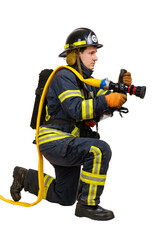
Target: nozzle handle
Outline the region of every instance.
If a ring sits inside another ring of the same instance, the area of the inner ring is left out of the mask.
[[[118,83],[123,84],[123,77],[124,73],[128,72],[126,71],[128,70],[122,69],[121,68],[119,76]]]

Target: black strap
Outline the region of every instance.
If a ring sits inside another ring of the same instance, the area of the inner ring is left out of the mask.
[[[72,120],[73,121],[69,121],[60,119],[50,119],[43,124],[45,125],[52,124],[56,124],[65,125],[63,124],[70,125],[75,125],[76,123],[76,121]]]
[[[119,111],[120,116],[123,117],[122,113],[126,114],[127,113],[129,112],[128,108],[122,107],[119,109],[116,110]]]

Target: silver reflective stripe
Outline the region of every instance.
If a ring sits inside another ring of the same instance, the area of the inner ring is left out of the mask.
[[[89,100],[86,100],[86,119],[90,119],[89,110]]]
[[[108,91],[108,90],[105,91],[101,89],[97,92],[97,96],[105,95]]]
[[[91,176],[87,176],[83,174],[83,170],[81,176],[81,177],[84,181],[87,180],[86,182],[88,182],[94,184],[100,185],[104,185],[106,177],[102,178],[99,178]]]
[[[64,92],[58,96],[58,97],[62,103],[65,99],[66,99],[70,97],[79,97],[83,98],[83,96],[81,94],[80,90],[68,90]]]
[[[82,120],[91,119],[93,119],[93,99],[89,99],[87,100],[83,100],[82,103]]]
[[[75,136],[79,136],[80,132],[80,130],[78,128],[74,134]]]
[[[104,91],[105,90],[100,89],[97,93],[97,96],[99,96],[103,95]]]
[[[54,178],[48,175],[45,175],[44,180],[44,186],[43,199],[46,199],[48,191],[49,188],[51,184],[54,179]]]
[[[62,131],[50,128],[41,128],[39,131],[39,135],[50,133],[57,134],[65,135],[67,133],[62,132]]]
[[[39,138],[39,144],[41,144],[56,140],[62,139],[68,137],[73,137],[73,136],[69,134],[67,135],[60,135],[57,134],[53,135],[46,135],[42,137]]]
[[[90,184],[90,189],[89,187],[90,191],[90,198],[88,198],[88,202],[91,206],[92,204],[95,205],[95,201],[97,190],[97,185],[93,184],[94,185]]]
[[[41,127],[39,133],[39,144],[43,144],[49,142],[61,139],[68,137],[78,137],[79,135],[79,129],[77,128],[78,129],[74,128],[76,129],[72,130],[76,132],[70,133],[63,132],[61,131],[56,129]]]
[[[75,137],[79,137],[80,135],[80,129],[79,128],[75,126],[76,127],[72,130],[71,134]]]
[[[93,152],[94,156],[94,161],[95,159],[93,169],[94,173],[97,173],[95,174],[99,173],[100,168],[101,164],[102,154],[99,148],[97,148],[93,146],[91,146],[90,151],[91,152]]]
[[[92,146],[91,147],[89,152],[93,153],[94,158],[93,160],[93,164],[92,173],[83,172],[85,176],[86,178],[86,176],[90,178],[90,177],[99,178],[104,180],[106,177],[106,175],[101,175],[100,173],[102,157],[102,153],[100,149],[98,147]],[[84,181],[89,183],[90,184],[89,188],[88,199],[87,198],[88,205],[95,205],[95,201],[97,192],[97,186],[99,185],[104,186],[105,182],[106,181],[100,182],[98,180],[98,182],[90,180],[91,179],[85,179]],[[98,184],[95,184],[96,183]]]
[[[46,187],[48,182],[49,182],[50,179],[54,179],[50,176],[48,176],[44,183],[45,188]]]

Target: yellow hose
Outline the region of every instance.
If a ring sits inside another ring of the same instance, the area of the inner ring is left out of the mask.
[[[36,141],[38,156],[38,175],[39,187],[39,191],[38,196],[36,201],[32,203],[18,202],[16,202],[12,200],[6,199],[2,196],[0,194],[0,199],[11,204],[27,207],[30,207],[35,205],[41,201],[43,197],[44,187],[44,182],[43,163],[43,157],[41,152],[40,152],[38,140],[39,130],[41,116],[43,105],[48,88],[56,72],[63,68],[66,68],[72,71],[79,79],[87,84],[92,85],[90,86],[100,87],[100,84],[101,80],[99,79],[89,78],[91,79],[84,79],[80,73],[71,67],[70,67],[64,65],[57,67],[51,74],[46,83],[40,100],[38,112],[36,127]]]

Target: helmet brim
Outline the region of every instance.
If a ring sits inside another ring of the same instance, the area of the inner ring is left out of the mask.
[[[94,46],[98,48],[97,49],[101,48],[104,46],[101,44],[86,44],[82,46],[76,46],[72,48],[65,49],[62,53],[59,54],[59,57],[66,57],[68,52],[72,51],[73,50],[78,48],[82,48],[90,46]]]

